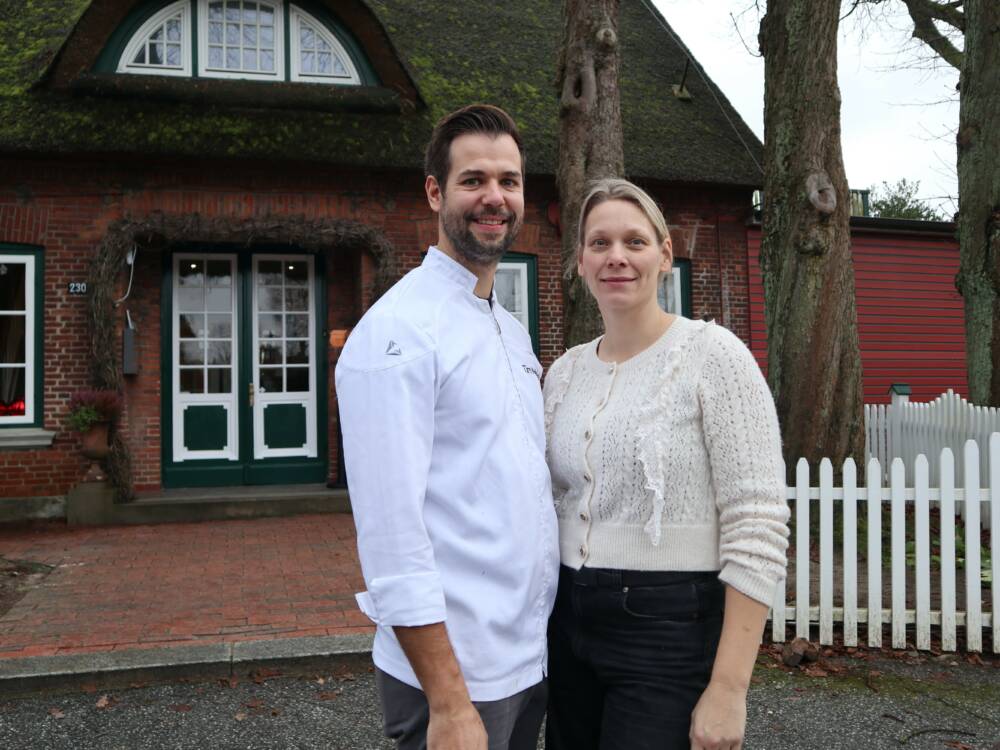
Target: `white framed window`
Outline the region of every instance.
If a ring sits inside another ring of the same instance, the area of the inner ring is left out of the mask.
[[[528,269],[526,264],[522,262],[502,262],[498,264],[494,282],[494,287],[497,298],[502,307],[506,310],[524,326],[525,330],[530,332],[530,319],[528,303]]]
[[[306,82],[334,85],[362,85],[362,72],[333,27],[302,8],[285,0],[177,0],[156,11],[132,34],[120,52],[108,52],[117,72],[135,74]]]
[[[156,13],[141,26],[126,46],[118,64],[118,72],[161,75],[190,76],[192,72],[190,0],[181,0],[169,5]]]
[[[360,85],[361,79],[346,50],[337,38],[324,26],[307,13],[293,4],[290,8],[291,29],[290,41],[291,80],[311,82],[333,82]]]
[[[199,76],[267,80],[284,80],[284,11],[282,3],[272,0],[198,0],[199,6],[198,26],[199,30]]]
[[[659,307],[667,312],[686,317],[691,317],[690,301],[691,297],[690,264],[689,259],[675,259],[672,265],[671,271],[663,275],[660,281],[657,293]]]
[[[6,254],[0,247],[0,425],[28,425],[36,423],[36,378],[37,356],[36,325],[39,312],[36,298],[36,257],[32,254]]]

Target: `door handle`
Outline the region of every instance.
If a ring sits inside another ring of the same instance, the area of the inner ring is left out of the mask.
[[[248,385],[248,394],[249,406],[252,407],[254,406],[254,385],[251,381]]]

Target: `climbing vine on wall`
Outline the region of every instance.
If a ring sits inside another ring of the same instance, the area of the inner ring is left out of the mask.
[[[161,251],[175,244],[193,242],[249,247],[265,244],[270,247],[286,245],[297,250],[330,255],[347,251],[365,251],[373,259],[375,268],[373,298],[377,299],[397,278],[397,264],[393,246],[380,230],[355,221],[340,219],[309,219],[304,217],[210,218],[195,214],[177,216],[157,213],[141,219],[121,219],[110,226],[92,261],[89,276],[89,317],[91,348],[91,377],[94,387],[122,392],[124,383],[121,366],[120,332],[116,324],[116,300],[120,294],[121,276],[129,251],[136,247]],[[108,474],[118,502],[125,502],[133,498],[131,458],[126,436],[116,426],[107,463]]]

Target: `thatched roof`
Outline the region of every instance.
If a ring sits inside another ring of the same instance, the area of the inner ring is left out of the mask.
[[[488,100],[513,113],[525,135],[531,173],[553,174],[556,163],[558,106],[554,81],[557,48],[561,37],[561,0],[508,0],[504,3],[457,3],[452,0],[315,0],[350,28],[371,62],[382,85],[350,89],[307,84],[100,74],[97,60],[118,26],[137,3],[124,0],[0,0],[0,152],[43,154],[137,154],[302,160],[335,164],[409,169],[421,167],[422,148],[437,117],[467,103]],[[680,81],[689,53],[662,28],[663,20],[641,0],[621,0],[622,105],[627,173],[631,176],[659,180],[751,186],[762,179],[727,117],[760,160],[763,147],[720,92],[718,104],[692,68],[685,81],[693,99],[685,102],[673,96],[670,86]]]

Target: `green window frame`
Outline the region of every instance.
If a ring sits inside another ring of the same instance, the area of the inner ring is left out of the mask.
[[[42,247],[0,243],[0,429],[41,427],[43,423],[43,359],[44,259]]]
[[[500,304],[524,324],[531,338],[534,353],[538,356],[540,352],[539,333],[539,313],[537,263],[537,256],[525,253],[507,253],[499,261],[497,275],[508,274],[509,278],[504,282],[494,285]],[[523,294],[523,299],[518,299],[518,293]]]
[[[241,71],[226,70],[228,59],[221,67],[210,67],[208,58],[210,26],[208,5],[215,0],[147,0],[136,7],[113,33],[94,66],[94,71],[109,73],[175,76],[216,80],[253,80],[271,82],[310,82],[328,85],[350,85],[377,86],[380,81],[358,42],[329,10],[311,0],[262,0],[277,11],[271,28],[274,37],[271,41],[272,70],[245,68],[241,56]],[[324,37],[325,51],[333,55],[334,65],[338,57],[345,63],[343,71],[329,75],[305,69],[305,55],[318,61],[319,42],[314,40],[302,46],[304,39],[292,37],[292,31],[308,26]],[[247,40],[242,34],[253,32],[258,54],[265,42],[258,37],[260,24],[244,31],[242,21],[256,19],[255,15],[240,18],[237,23],[240,33],[235,50],[244,54]],[[224,0],[227,11],[230,6],[241,11],[252,6],[254,15],[261,0]],[[167,39],[167,22],[173,23],[179,17],[182,24],[181,39]],[[167,63],[168,43],[181,46],[181,57],[172,64]],[[156,45],[161,57],[157,64],[151,63],[152,48]],[[144,41],[147,35],[160,33],[154,45]],[[143,51],[146,56],[138,64],[130,59]],[[230,49],[226,40],[218,40],[219,49]],[[304,57],[293,59],[292,52],[298,52]]]

